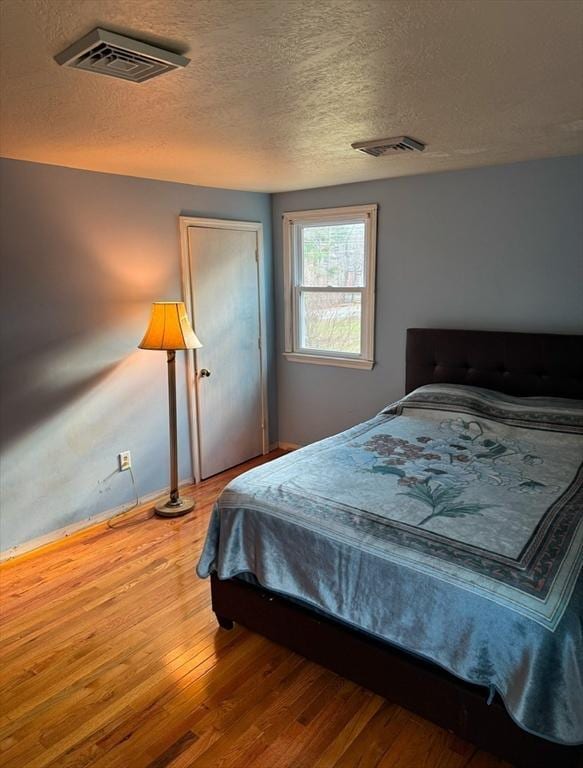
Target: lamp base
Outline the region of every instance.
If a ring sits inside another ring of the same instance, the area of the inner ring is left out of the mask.
[[[172,503],[169,498],[164,502],[155,505],[154,509],[156,514],[163,517],[168,517],[168,518],[181,516],[187,513],[193,509],[195,505],[194,500],[187,498],[180,498],[178,503]]]

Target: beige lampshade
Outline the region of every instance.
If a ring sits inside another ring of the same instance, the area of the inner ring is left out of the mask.
[[[203,347],[193,330],[187,315],[185,306],[183,302],[153,302],[149,325],[139,347],[143,349],[164,350],[192,349]]]

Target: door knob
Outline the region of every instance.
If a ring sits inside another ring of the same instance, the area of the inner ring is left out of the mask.
[[[204,368],[200,370],[200,376],[201,378],[206,377],[210,377],[211,373],[208,369]]]

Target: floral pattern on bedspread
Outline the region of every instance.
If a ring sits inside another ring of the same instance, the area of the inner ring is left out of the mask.
[[[422,526],[435,517],[459,517],[482,514],[490,505],[486,504],[463,502],[464,487],[477,480],[507,486],[509,490],[524,493],[556,492],[558,488],[533,479],[523,470],[545,463],[542,458],[529,452],[517,441],[507,440],[503,442],[485,435],[485,430],[479,420],[456,418],[442,421],[440,426],[443,436],[431,437],[424,435],[416,437],[414,442],[384,434],[371,438],[363,447],[383,459],[369,470],[374,473],[391,474],[398,478],[398,485],[409,489],[401,493],[415,499],[430,509],[429,514],[417,525]],[[507,459],[518,456],[523,465],[511,465]]]

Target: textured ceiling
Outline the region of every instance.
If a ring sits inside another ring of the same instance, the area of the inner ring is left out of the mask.
[[[578,0],[137,0],[1,0],[0,153],[4,156],[107,172],[222,187],[276,191],[583,152],[583,3]],[[140,85],[58,67],[51,57],[96,26],[168,45],[192,59],[188,68]],[[351,150],[351,142],[404,134],[426,141],[425,154],[374,159]]]

